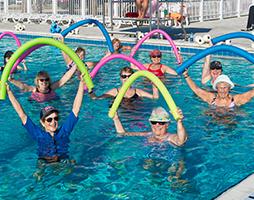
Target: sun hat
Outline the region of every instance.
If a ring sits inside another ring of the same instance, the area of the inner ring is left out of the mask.
[[[154,108],[149,119],[149,121],[164,122],[169,122],[171,121],[169,115],[169,113],[162,107],[158,107]]]
[[[161,56],[162,54],[160,50],[156,49],[150,52],[150,57],[157,56]]]
[[[55,108],[52,106],[47,106],[45,107],[42,109],[41,108],[40,115],[40,119],[43,120],[44,119],[51,114],[55,112],[58,113],[60,112]]]
[[[221,82],[224,82],[229,84],[230,85],[230,89],[234,88],[234,84],[227,75],[219,75],[216,79],[213,84],[213,88],[216,92],[217,90],[217,84]]]

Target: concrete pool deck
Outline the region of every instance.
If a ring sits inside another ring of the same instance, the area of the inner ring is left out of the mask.
[[[236,185],[230,188],[226,191],[222,193],[219,197],[216,198],[216,200],[249,200],[254,199],[254,174],[253,174],[249,176]]]
[[[187,27],[184,28],[188,34],[193,33],[195,37],[198,35],[202,36],[208,34],[215,37],[228,33],[237,32],[241,31],[241,29],[246,27],[247,17],[242,17],[238,18],[234,18],[219,20],[200,22],[192,23]],[[15,23],[0,23],[0,31],[11,31],[15,33],[23,34],[27,34],[47,36],[53,36],[53,34],[49,33],[50,28],[50,24],[25,24],[26,30],[22,32],[18,32],[14,30]],[[160,28],[169,34],[175,42],[177,46],[182,47],[189,47],[206,48],[208,45],[199,45],[194,42],[191,43],[183,40],[183,31],[179,28],[161,26]],[[93,26],[81,27],[78,35],[68,35],[67,38],[74,38],[94,40],[105,40],[104,37],[98,27]],[[122,28],[114,31],[115,32],[121,32],[121,34],[115,34],[111,37],[116,37],[125,42],[136,43],[136,38],[132,37],[128,34],[122,34],[125,32],[129,32],[136,33],[136,31],[149,32],[149,27],[145,26],[139,27],[129,27]],[[251,47],[252,42],[247,39],[234,39],[231,44],[249,51],[254,52],[254,48]],[[169,43],[165,40],[157,39],[152,39],[146,42],[148,43],[162,45]],[[68,26],[62,26],[62,29],[66,29]],[[154,24],[153,28],[157,28]],[[110,32],[110,29],[107,30]]]

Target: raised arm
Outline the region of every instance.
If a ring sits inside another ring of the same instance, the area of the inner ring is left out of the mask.
[[[34,86],[30,86],[26,84],[21,82],[21,81],[16,80],[10,77],[8,78],[9,82],[10,82],[15,85],[15,86],[19,88],[25,92],[32,92],[35,88]]]
[[[54,90],[61,87],[69,81],[67,80],[70,80],[73,75],[76,71],[77,67],[76,68],[76,64],[74,64],[73,67],[64,74],[61,79],[57,81],[52,84],[51,88]]]
[[[203,65],[202,72],[202,77],[201,82],[202,84],[206,84],[211,78],[210,70],[210,66],[211,56],[209,55],[205,57],[205,61]]]
[[[75,116],[77,117],[79,113],[82,103],[84,92],[84,85],[83,78],[81,75],[80,80],[80,81],[77,93],[75,97],[72,110]]]
[[[117,112],[116,112],[114,117],[113,118],[114,123],[116,131],[121,135],[126,136],[147,136],[148,134],[148,132],[126,132],[122,125],[122,124],[118,116]]]
[[[152,99],[158,99],[159,97],[159,93],[157,87],[153,85],[152,87],[153,91],[153,94],[151,94],[141,89],[136,89],[136,93],[141,97],[144,97]]]
[[[165,65],[162,65],[162,70],[165,74],[166,73],[173,75],[178,75],[176,71],[173,69]]]
[[[184,117],[181,110],[179,109],[178,108],[178,113],[180,117],[177,121],[177,132],[176,134],[170,135],[169,140],[171,142],[177,146],[181,146],[187,141],[187,137],[188,137],[184,126],[182,122],[182,121]]]
[[[69,65],[71,62],[72,61],[70,57],[63,51],[62,50],[62,55],[65,61],[66,65]],[[63,44],[64,42],[64,37],[60,34],[58,38],[58,40],[62,42]]]
[[[18,101],[15,97],[13,93],[10,89],[9,85],[7,83],[7,93],[10,101],[13,107],[19,116],[22,122],[22,124],[25,124],[27,120],[27,116],[24,111],[22,107]]]
[[[213,98],[214,98],[214,94],[205,90],[202,89],[198,87],[190,77],[187,72],[188,71],[184,72],[184,77],[188,85],[192,91],[204,101],[210,104]]]
[[[96,95],[93,90],[89,93],[90,98],[95,99],[102,99],[115,97],[118,93],[118,92],[117,88],[114,88],[110,90],[103,94],[99,96]]]
[[[254,89],[251,90],[242,94],[238,94],[234,96],[234,102],[237,103],[235,104],[239,106],[244,104],[250,101],[254,96]]]

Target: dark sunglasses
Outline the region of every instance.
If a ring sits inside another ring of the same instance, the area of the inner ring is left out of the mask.
[[[158,123],[160,124],[158,125],[163,125],[167,123],[168,122],[160,122],[154,121],[150,121],[152,125],[154,125]]]
[[[39,79],[40,82],[49,82],[49,78],[44,78],[46,79]]]
[[[47,121],[49,123],[51,123],[53,120],[54,118],[54,121],[58,121],[59,119],[58,115],[57,117],[52,118],[50,117],[44,120]]]
[[[126,79],[124,78],[128,78],[133,74],[128,75],[121,74],[121,76],[120,74],[121,78]]]
[[[161,55],[156,55],[154,56],[150,56],[153,58],[161,58]]]

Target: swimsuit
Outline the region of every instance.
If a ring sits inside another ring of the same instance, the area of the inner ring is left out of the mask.
[[[232,96],[230,104],[228,108],[234,108],[235,106],[234,98]],[[216,107],[215,101],[217,97],[217,95],[215,95],[211,103],[211,106]]]
[[[147,70],[150,72],[151,72],[157,76],[163,76],[164,74],[162,70],[161,71],[162,65],[163,64],[160,64],[160,68],[158,69],[153,70],[155,69],[151,69],[152,64],[150,64]]]
[[[44,93],[39,92],[37,88],[35,92],[32,92],[30,99],[34,100],[38,102],[43,102],[51,100],[58,98],[57,97],[56,93],[54,91],[50,89],[50,91],[49,92],[44,94]]]
[[[138,98],[139,98],[139,96],[136,92],[136,88],[135,91],[135,92],[133,96],[129,97],[123,97],[123,99],[128,101],[132,101]],[[118,87],[117,89],[117,95],[119,92]],[[116,94],[115,98],[117,96]]]

